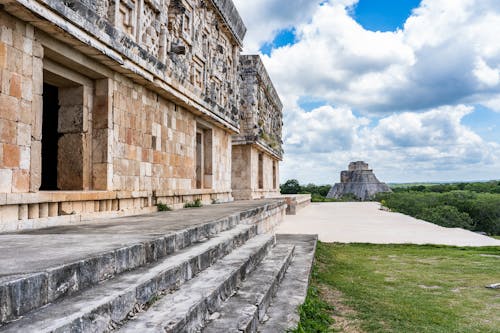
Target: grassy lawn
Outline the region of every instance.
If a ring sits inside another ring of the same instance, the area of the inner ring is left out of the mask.
[[[493,238],[498,239],[500,240],[500,236],[492,236]]]
[[[312,281],[308,297],[305,304],[301,309],[301,323],[298,332],[419,332],[468,332],[500,332],[500,290],[486,289],[486,285],[500,282],[500,247],[480,248],[461,248],[430,246],[398,245],[335,244],[320,243],[318,247]],[[331,318],[335,318],[335,323],[331,325]]]

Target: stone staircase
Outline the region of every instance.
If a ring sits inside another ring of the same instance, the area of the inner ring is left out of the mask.
[[[61,227],[30,232],[0,235],[0,265],[7,268],[0,275],[0,332],[284,332],[295,326],[298,320],[297,307],[304,301],[316,243],[316,236],[273,235],[272,228],[282,219],[286,205],[280,200],[262,200],[253,202],[229,204],[179,212],[162,213],[128,218],[128,222],[111,220],[85,226]],[[19,260],[8,259],[9,254],[17,251]],[[108,242],[100,242],[98,237],[103,236]],[[42,260],[51,253],[52,260]]]

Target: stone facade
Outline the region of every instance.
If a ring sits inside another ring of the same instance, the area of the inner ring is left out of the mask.
[[[240,72],[241,76],[240,91],[241,98],[240,109],[241,128],[239,134],[233,136],[233,152],[232,185],[234,199],[243,200],[274,196],[279,193],[279,163],[282,159],[283,154],[282,145],[282,104],[277,93],[259,56],[255,55],[242,55],[240,59]]]
[[[326,198],[333,198],[338,199],[346,195],[351,194],[361,200],[370,200],[375,194],[383,192],[392,192],[389,186],[379,181],[368,164],[362,161],[358,161],[349,163],[348,170],[342,171],[340,177],[341,182],[334,185],[330,190]]]
[[[205,203],[232,201],[232,177],[231,172],[233,135],[240,133],[240,117],[242,121],[242,133],[248,133],[244,109],[240,112],[240,82],[238,71],[242,42],[246,29],[232,2],[225,0],[0,0],[0,88],[0,232],[78,222],[96,217],[116,216],[155,211],[157,201],[179,209],[185,202],[200,199]],[[281,145],[277,145],[275,129],[281,130],[281,120],[266,124],[272,112],[261,116],[258,121],[263,130],[256,142],[267,154],[264,160],[266,189],[273,181],[268,179],[271,161],[281,159]],[[274,94],[262,98],[262,102],[277,102]]]

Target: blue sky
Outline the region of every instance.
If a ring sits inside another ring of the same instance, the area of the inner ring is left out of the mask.
[[[454,181],[500,179],[500,45],[496,38],[500,33],[500,3],[496,0],[329,0],[325,1],[295,0],[234,0],[248,28],[244,53],[260,53],[284,105],[284,137],[285,159],[281,167],[281,180],[296,178],[303,182],[332,183],[351,160],[365,160],[374,168],[380,178],[389,182]]]
[[[361,0],[358,4],[353,7],[351,14],[355,20],[368,30],[377,31],[393,31],[397,29],[401,29],[414,8],[418,7],[420,0]],[[296,40],[295,29],[293,27],[277,31],[273,41],[264,43],[259,50],[264,54],[269,55],[273,49],[294,44]]]
[[[403,28],[403,26],[406,20],[410,15],[413,9],[419,6],[421,0],[362,0],[354,7],[352,15],[365,29],[376,31],[392,31]]]

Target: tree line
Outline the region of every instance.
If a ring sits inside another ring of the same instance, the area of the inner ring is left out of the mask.
[[[374,199],[380,202],[389,209],[446,227],[458,227],[470,230],[483,232],[493,235],[500,235],[500,181],[492,181],[488,182],[458,183],[449,184],[423,185],[393,188],[393,193],[380,193]]]
[[[389,209],[446,227],[458,227],[470,230],[483,232],[493,235],[500,235],[500,181],[457,183],[448,184],[391,186],[393,193],[382,193],[377,195],[373,199]],[[281,194],[311,193],[313,201],[317,202],[326,201],[354,201],[358,199],[351,196],[345,197],[340,200],[325,199],[331,185],[316,185],[312,184],[302,185],[296,180],[292,179],[281,185]]]

